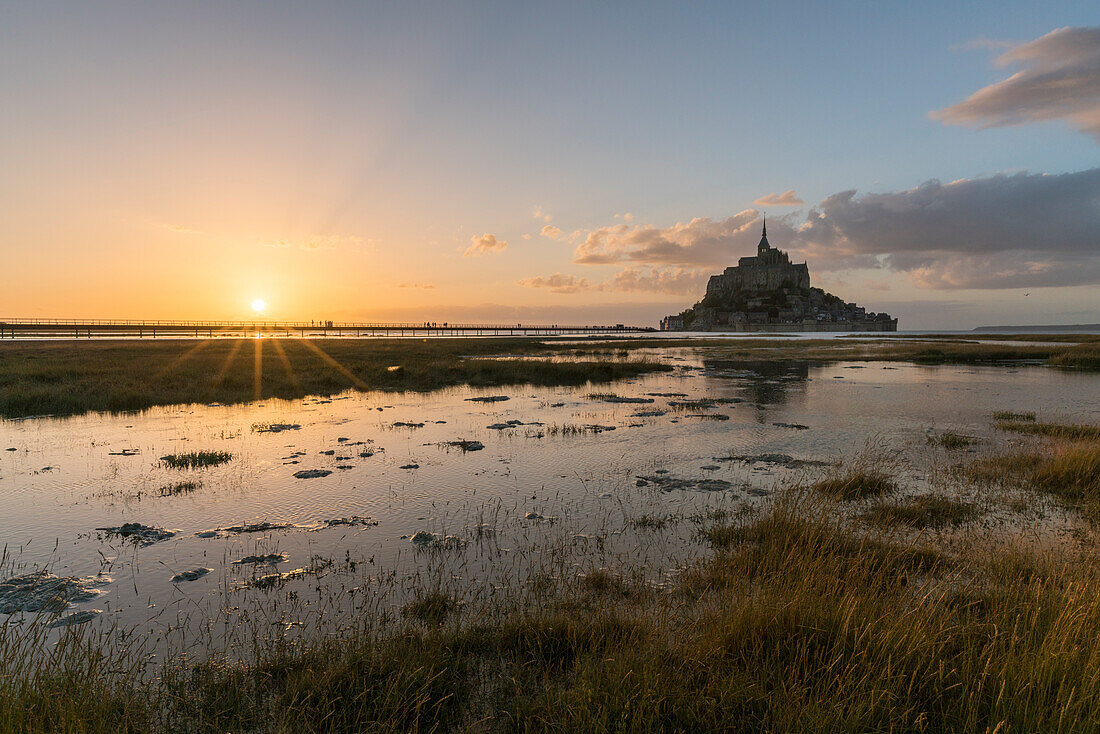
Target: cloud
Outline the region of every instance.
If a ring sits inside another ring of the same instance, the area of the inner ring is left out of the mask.
[[[561,229],[553,225],[548,224],[541,228],[541,232],[542,236],[552,239],[557,239],[562,233]]]
[[[817,263],[858,263],[909,274],[917,285],[928,288],[999,288],[1100,283],[1100,168],[1074,173],[1054,175],[1022,173],[956,181],[946,184],[933,180],[905,191],[857,196],[855,191],[845,191],[826,198],[808,214],[805,222],[793,233],[797,249]]]
[[[412,283],[400,283],[395,287],[402,288],[422,289],[429,290],[437,288],[433,283],[418,283],[414,282]]]
[[[727,263],[746,253],[746,244],[754,249],[753,232],[758,239],[760,231],[753,226],[758,217],[757,210],[747,210],[717,222],[707,218],[698,218],[663,229],[648,226],[617,224],[590,231],[577,246],[574,255],[574,262],[580,264],[605,264],[628,263],[668,265],[715,265]]]
[[[611,281],[600,285],[599,290],[606,290],[622,292],[643,292],[682,295],[701,294],[705,288],[707,280],[713,273],[706,270],[671,268],[660,270],[650,268],[648,271],[640,268],[629,267],[613,275]]]
[[[668,268],[664,269],[628,267],[612,276],[609,280],[593,284],[587,279],[558,273],[550,276],[542,276],[527,278],[517,281],[518,285],[536,288],[549,288],[552,292],[565,294],[583,291],[653,293],[684,295],[700,293],[711,274],[709,271],[680,268]]]
[[[789,253],[795,262],[806,260],[815,274],[866,268],[906,275],[919,287],[937,289],[983,289],[1100,284],[1100,170],[1096,169],[1056,175],[1022,172],[942,183],[934,179],[907,190],[862,195],[851,189],[824,198],[801,219],[789,214],[769,221],[769,241]],[[589,231],[573,253],[577,264],[686,269],[711,274],[755,252],[761,226],[757,210],[747,210],[721,221],[699,218],[665,228],[619,224]],[[686,282],[687,275],[642,275],[622,271],[618,288],[629,288],[634,281],[650,283],[657,292],[672,292],[670,283]]]
[[[533,216],[535,219],[539,219],[545,222],[550,222],[552,218],[550,214],[545,212],[541,206],[536,206],[533,211]]]
[[[1006,79],[978,90],[964,101],[929,114],[932,118],[950,124],[975,126],[982,128],[1016,125],[1062,119],[1100,142],[1100,28],[1063,27],[1032,41],[1013,46],[995,60],[999,67],[1018,66],[1018,70]]]
[[[590,289],[590,282],[585,278],[578,278],[574,276],[558,273],[545,277],[541,276],[525,278],[517,281],[517,285],[534,288],[546,288],[555,293],[568,294]]]
[[[768,207],[771,206],[795,206],[804,205],[806,202],[799,198],[792,189],[780,194],[772,193],[754,200],[755,205]]]
[[[497,239],[495,235],[487,233],[480,236],[472,236],[470,240],[471,244],[464,253],[464,257],[473,256],[491,252],[496,252],[504,250],[508,245],[507,241]]]

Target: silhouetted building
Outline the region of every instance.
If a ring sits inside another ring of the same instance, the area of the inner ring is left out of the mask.
[[[807,263],[793,264],[786,253],[771,246],[767,238],[765,221],[756,256],[740,257],[738,264],[709,279],[704,299],[680,314],[668,316],[661,321],[661,330],[679,331],[897,331],[897,320],[884,313],[868,313],[865,308],[843,300],[818,288],[811,287]]]

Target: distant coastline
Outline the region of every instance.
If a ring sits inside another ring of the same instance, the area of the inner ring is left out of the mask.
[[[1085,333],[1100,332],[1100,322],[1091,324],[1055,325],[1018,325],[984,326],[974,328],[972,332],[1029,333]]]

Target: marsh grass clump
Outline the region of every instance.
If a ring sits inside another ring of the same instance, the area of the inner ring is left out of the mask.
[[[819,481],[811,485],[813,489],[832,498],[849,501],[869,498],[894,493],[898,488],[891,476],[885,471],[867,466],[857,466],[837,475]]]
[[[1036,422],[1036,412],[1030,412],[998,411],[993,413],[992,418],[996,421],[1023,422]]]
[[[682,519],[679,515],[668,514],[662,515],[657,515],[648,513],[644,513],[630,520],[630,524],[634,529],[655,530],[663,530],[671,524],[678,522]]]
[[[194,469],[215,466],[229,462],[234,458],[230,452],[207,450],[192,452],[168,455],[160,457],[161,463],[168,468],[177,469]]]
[[[957,450],[967,448],[973,444],[975,440],[971,437],[949,431],[936,435],[929,435],[927,438],[929,444],[940,446],[948,450]]]
[[[633,592],[632,584],[623,576],[612,572],[606,569],[597,569],[580,576],[579,583],[580,588],[586,592],[596,595],[609,595],[623,597],[629,597]]]
[[[1038,488],[1072,501],[1085,502],[1095,504],[1100,502],[1100,445],[1084,444],[1070,446],[1057,451],[1038,464],[1030,478],[1031,483]]]
[[[1000,421],[995,424],[998,429],[1011,432],[1074,441],[1087,440],[1091,441],[1100,440],[1100,426],[1083,424],[1060,424],[1013,420],[1011,421]]]
[[[1085,371],[1100,371],[1100,349],[1094,344],[1083,344],[1070,348],[1052,356],[1048,361],[1052,366]]]
[[[159,497],[167,497],[188,494],[197,490],[202,486],[202,481],[189,480],[174,483],[161,487],[158,493]]]
[[[1018,483],[1035,471],[1045,461],[1045,455],[1030,451],[1022,451],[981,457],[961,467],[962,474],[972,481],[984,484],[995,484],[1002,485]]]
[[[979,516],[981,512],[976,504],[938,495],[929,494],[908,498],[896,503],[882,502],[871,507],[863,516],[867,520],[886,525],[902,525],[919,529],[938,529],[948,526],[957,526],[968,522]]]
[[[1073,442],[1054,446],[1045,452],[1027,451],[982,458],[965,467],[962,472],[972,480],[981,483],[1020,486],[1056,496],[1094,520],[1100,521],[1100,444],[1089,442]]]
[[[428,624],[436,625],[441,624],[455,611],[459,608],[460,602],[452,596],[438,590],[425,593],[402,607],[401,612],[403,616]]]

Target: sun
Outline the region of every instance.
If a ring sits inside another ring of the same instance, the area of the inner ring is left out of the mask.
[[[256,299],[251,303],[252,308],[255,312],[259,314],[264,312],[267,306],[267,302],[261,299]]]

